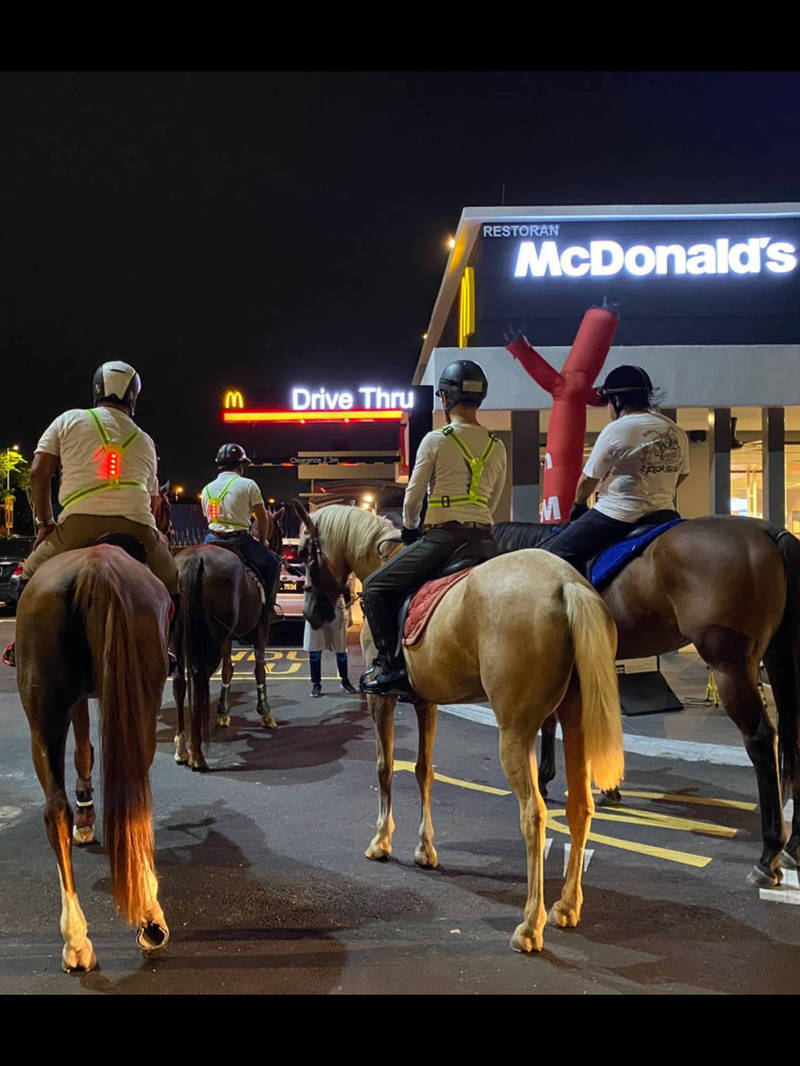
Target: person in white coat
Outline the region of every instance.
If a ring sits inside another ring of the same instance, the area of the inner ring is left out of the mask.
[[[325,650],[335,653],[342,690],[354,695],[356,691],[349,679],[347,648],[347,629],[350,606],[350,594],[348,589],[345,595],[339,597],[335,605],[335,616],[333,620],[317,629],[313,629],[306,620],[304,631],[303,649],[309,653],[309,663],[311,684],[311,696],[318,699],[322,694],[322,655]]]

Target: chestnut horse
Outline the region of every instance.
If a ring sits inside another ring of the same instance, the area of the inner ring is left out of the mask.
[[[546,808],[538,789],[535,771],[535,739],[542,722],[556,710],[564,732],[569,786],[567,809],[572,845],[562,896],[550,910],[549,923],[561,927],[578,925],[583,901],[581,882],[584,851],[593,809],[590,776],[603,788],[615,787],[623,773],[621,718],[614,658],[616,640],[613,623],[599,596],[566,562],[535,549],[483,563],[445,593],[417,644],[404,648],[405,662],[417,698],[414,703],[420,731],[416,776],[422,800],[422,821],[414,861],[424,867],[437,867],[430,803],[433,774],[433,751],[438,703],[489,699],[499,724],[501,765],[518,799],[520,824],[527,851],[528,889],[523,921],[514,931],[510,946],[522,952],[541,951],[546,913],[543,900]],[[337,598],[351,572],[363,581],[401,546],[398,533],[382,519],[354,506],[328,505],[311,516],[296,503],[306,526],[299,548],[307,563],[305,616],[314,629],[332,619]],[[366,852],[369,859],[387,859],[392,849],[393,697],[369,697],[368,703],[376,731],[380,795],[377,831]],[[361,630],[365,662],[372,663],[375,653],[366,624]]]
[[[800,542],[789,532],[757,519],[728,516],[711,516],[684,521],[661,534],[601,592],[617,626],[619,659],[650,657],[693,644],[715,675],[724,709],[740,731],[756,774],[761,813],[763,851],[747,878],[752,885],[775,885],[783,878],[779,866],[800,867],[800,760],[797,755],[800,699]],[[552,525],[511,522],[496,524],[492,532],[501,553],[542,545],[553,532]],[[553,778],[555,721],[551,719],[543,726],[540,786]],[[778,712],[778,736],[765,710],[758,687],[760,663],[764,660]],[[792,792],[794,811],[788,842],[784,828],[781,776]]]
[[[156,748],[156,721],[168,667],[166,652],[171,601],[162,583],[145,567],[116,546],[104,544],[62,553],[42,565],[30,580],[19,602],[16,631],[16,663],[19,692],[30,725],[33,765],[46,796],[45,825],[58,863],[62,899],[61,928],[64,941],[62,964],[65,971],[93,969],[96,959],[76,890],[71,857],[73,816],[64,787],[64,752],[70,722],[75,715],[76,763],[79,778],[90,778],[92,755],[88,727],[87,697],[98,696],[102,742],[104,841],[110,864],[113,899],[117,909],[138,928],[137,942],[148,952],[165,946],[170,935],[157,897],[149,772]]]

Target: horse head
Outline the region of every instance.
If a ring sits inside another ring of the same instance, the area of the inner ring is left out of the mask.
[[[298,556],[306,565],[304,616],[313,629],[317,629],[335,619],[335,604],[347,586],[338,579],[323,551],[318,528],[308,511],[299,500],[295,500],[294,505],[304,527],[301,532],[298,548]]]
[[[174,531],[171,522],[171,506],[169,498],[169,493],[171,486],[171,482],[167,481],[164,485],[159,486],[159,495],[153,498],[152,509],[157,529],[169,538]]]

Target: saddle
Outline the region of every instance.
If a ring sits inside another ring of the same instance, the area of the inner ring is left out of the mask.
[[[666,509],[649,514],[633,525],[623,538],[606,548],[588,562],[586,575],[594,587],[600,591],[610,583],[632,559],[640,555],[649,544],[669,528],[684,521],[676,511]]]
[[[467,577],[474,567],[499,554],[493,539],[487,539],[461,544],[440,569],[433,574],[422,584],[412,589],[403,604],[399,616],[397,656],[400,656],[402,647],[412,645],[420,639],[433,612],[447,591],[460,581]]]
[[[265,581],[261,574],[249,564],[239,550],[235,542],[221,538],[215,538],[207,543],[224,548],[236,554],[239,559],[242,563],[247,573],[255,583],[261,600],[262,606],[266,607],[267,601],[267,591]]]

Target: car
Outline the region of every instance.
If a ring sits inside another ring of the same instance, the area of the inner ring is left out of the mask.
[[[298,538],[288,538],[282,543],[280,581],[276,601],[275,613],[280,620],[303,621],[303,614],[305,579],[305,565],[298,560],[297,552]]]
[[[5,608],[14,610],[19,596],[19,587],[23,563],[32,548],[34,538],[25,536],[0,537],[0,602]]]

